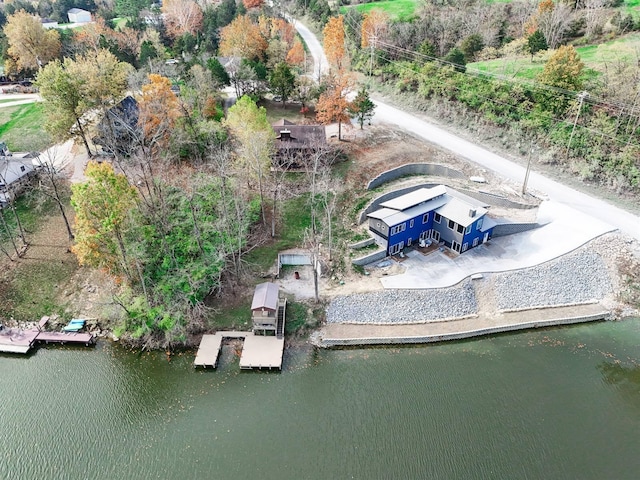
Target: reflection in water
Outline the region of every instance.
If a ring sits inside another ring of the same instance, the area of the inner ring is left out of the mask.
[[[231,346],[224,347],[218,370],[197,370],[192,367],[193,352],[175,355],[169,363],[164,353],[135,354],[104,342],[95,349],[47,348],[30,357],[0,357],[0,480],[56,479],[243,478],[350,478],[636,478],[640,467],[638,430],[640,426],[640,368],[631,359],[622,364],[615,359],[640,358],[640,320],[510,334],[460,342],[410,347],[317,350],[306,347],[287,348],[283,373],[240,372]]]

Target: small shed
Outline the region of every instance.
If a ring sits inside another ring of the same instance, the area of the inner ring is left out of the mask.
[[[265,335],[271,335],[276,334],[276,330],[278,325],[278,313],[280,305],[279,294],[279,287],[276,283],[266,282],[256,286],[251,307],[252,314],[253,328],[254,333],[259,333]]]
[[[70,23],[89,23],[92,21],[90,12],[79,8],[72,8],[67,12],[68,18]]]

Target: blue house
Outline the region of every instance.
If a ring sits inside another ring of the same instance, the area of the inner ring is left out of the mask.
[[[488,210],[473,199],[440,185],[432,188],[421,188],[393,199],[381,203],[379,209],[367,215],[369,228],[378,243],[391,255],[397,254],[404,248],[423,241],[441,242],[456,252],[460,253],[486,242],[490,239],[496,223],[486,215]]]

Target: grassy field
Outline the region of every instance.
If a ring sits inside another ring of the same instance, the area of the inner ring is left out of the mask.
[[[5,141],[11,151],[18,151],[22,152],[35,151],[41,151],[51,144],[50,136],[43,130],[43,105],[36,103],[35,103],[0,109],[0,140]]]
[[[585,46],[576,48],[587,69],[587,74],[592,76],[604,71],[607,65],[611,65],[620,62],[634,64],[637,60],[637,51],[640,47],[640,34],[635,33],[602,44]],[[532,61],[529,55],[519,57],[503,58],[480,62],[471,63],[466,66],[471,70],[476,70],[493,74],[528,79],[533,79],[544,67],[544,61],[540,60]]]
[[[345,14],[348,8],[355,8],[363,13],[366,13],[374,9],[379,9],[388,13],[392,19],[403,20],[408,20],[414,17],[416,6],[418,2],[415,0],[384,0],[382,1],[341,7],[340,12]]]
[[[13,318],[20,321],[37,321],[41,316],[55,314],[64,315],[65,306],[59,302],[60,294],[78,268],[75,255],[68,251],[69,244],[63,221],[53,205],[49,205],[43,212],[39,213],[27,203],[26,196],[15,202],[20,219],[27,233],[26,237],[30,245],[24,257],[10,261],[3,253],[0,259],[0,319]],[[8,224],[15,224],[11,213],[7,209],[5,213]],[[10,242],[6,241],[3,246],[8,250],[12,248]]]
[[[307,205],[308,194],[304,194],[283,203],[282,207],[282,213],[283,223],[277,227],[277,236],[275,240],[267,245],[253,249],[244,257],[247,262],[258,270],[263,272],[268,270],[274,263],[277,257],[279,251],[295,247],[300,245],[303,239],[305,229],[310,226],[311,220],[309,209]]]

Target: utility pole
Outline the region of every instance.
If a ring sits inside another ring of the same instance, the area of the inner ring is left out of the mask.
[[[369,38],[370,48],[371,46],[370,63],[369,76],[371,79],[372,73],[373,63],[374,57],[375,45],[376,37],[372,34]]]
[[[582,106],[585,99],[589,98],[589,93],[586,91],[582,91],[576,96],[579,100],[578,111],[575,118],[565,154],[565,158],[568,159],[570,148],[571,143],[573,138],[577,122],[580,115]]]
[[[523,197],[526,193],[526,190],[530,172],[531,162],[533,147],[533,141],[531,141],[528,157],[528,161],[525,175],[522,189],[522,193]]]

